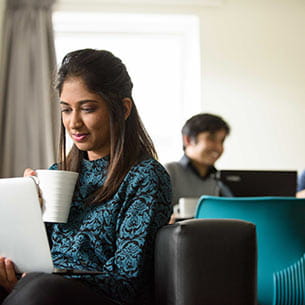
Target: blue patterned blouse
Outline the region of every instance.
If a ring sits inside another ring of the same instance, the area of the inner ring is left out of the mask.
[[[103,293],[122,304],[146,304],[145,300],[150,299],[153,287],[153,257],[155,236],[158,229],[169,222],[171,211],[171,188],[168,174],[160,163],[153,159],[143,161],[133,167],[125,177],[117,192],[112,199],[99,205],[90,206],[83,203],[85,199],[104,183],[108,157],[92,161],[83,160],[78,186],[76,188],[67,224],[48,224],[48,231],[52,245],[52,255],[55,267],[59,268],[84,270],[101,271],[100,275],[90,275],[80,276],[81,280],[86,284],[97,291]],[[56,169],[57,165],[53,165],[50,169]]]

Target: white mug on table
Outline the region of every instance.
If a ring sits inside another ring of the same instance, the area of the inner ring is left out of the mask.
[[[191,218],[195,216],[196,209],[199,198],[181,198],[179,199],[178,208],[178,217],[181,218]]]

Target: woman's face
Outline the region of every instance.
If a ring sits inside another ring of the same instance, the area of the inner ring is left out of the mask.
[[[74,143],[80,150],[87,151],[89,160],[95,160],[110,154],[110,134],[109,115],[106,103],[100,96],[89,91],[81,77],[67,79],[64,83],[60,97],[60,103],[63,123]]]

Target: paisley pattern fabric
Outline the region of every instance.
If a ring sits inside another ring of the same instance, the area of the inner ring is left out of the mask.
[[[99,271],[103,274],[78,276],[80,280],[98,292],[103,293],[122,304],[140,304],[150,303],[145,301],[151,298],[151,293],[153,289],[153,257],[155,236],[159,228],[168,223],[171,213],[171,188],[168,174],[161,164],[153,159],[145,160],[134,166],[125,177],[117,192],[112,199],[99,205],[90,206],[85,203],[86,198],[99,187],[103,184],[108,163],[108,157],[92,161],[83,160],[78,184],[76,187],[68,221],[66,224],[47,224],[54,264],[58,268]],[[58,169],[55,164],[49,169]]]

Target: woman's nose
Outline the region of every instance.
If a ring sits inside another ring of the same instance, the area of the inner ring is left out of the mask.
[[[70,118],[70,124],[69,124],[71,129],[76,129],[82,126],[83,122],[82,123],[81,115],[77,112],[79,111],[73,111],[73,112]]]

